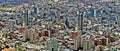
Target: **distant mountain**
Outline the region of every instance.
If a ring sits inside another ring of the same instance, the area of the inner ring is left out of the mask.
[[[0,0],[0,4],[5,5],[3,4],[10,5],[18,5],[23,3],[27,3],[35,1],[33,0]]]

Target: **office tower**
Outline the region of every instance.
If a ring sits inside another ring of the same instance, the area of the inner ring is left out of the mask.
[[[65,24],[68,29],[70,26],[70,22],[69,24],[70,20],[69,22],[69,16],[67,19],[66,17]]]
[[[83,28],[83,11],[81,14],[80,12],[80,16],[78,12],[78,30],[81,30],[82,32]]]
[[[23,34],[23,41],[26,41],[28,38],[28,30],[29,22],[28,18],[29,14],[28,16],[28,10],[24,11],[23,10],[23,14],[25,25],[21,25],[25,27],[25,32]]]
[[[2,14],[0,14],[0,20],[2,20]]]
[[[25,32],[22,32],[22,36],[23,36],[22,40],[25,41],[28,39],[27,35],[28,37],[27,33],[26,35],[27,31],[26,29]]]
[[[89,39],[91,38],[86,37],[83,41],[83,50],[88,51],[90,50],[93,45],[92,42],[93,41]]]
[[[91,17],[96,17],[96,16],[97,12],[96,14],[97,10],[95,8],[91,8],[90,10],[91,14]]]
[[[57,12],[56,10],[57,19],[58,17],[60,20],[61,12],[60,8],[56,8]]]
[[[52,50],[57,51],[58,51],[58,40],[56,39],[53,40],[53,45],[54,49]]]
[[[26,26],[30,25],[29,24],[29,18],[28,20],[29,15],[29,11],[27,10],[25,11],[23,11],[23,14],[25,25]]]
[[[33,42],[34,43],[37,38],[37,34],[34,29],[33,29],[29,31],[29,36],[30,42]]]
[[[48,37],[52,36],[51,35],[51,33],[49,29],[48,31]]]
[[[84,38],[82,37],[80,37],[80,47],[83,48],[83,46]]]
[[[77,41],[77,40],[74,40],[74,50],[77,50],[78,48],[77,44],[78,46]]]
[[[47,50],[52,51],[52,42],[49,40],[47,43]]]
[[[13,31],[14,25],[14,21],[13,20],[9,20],[8,23],[7,27],[8,25],[8,29],[10,29],[10,31]]]
[[[118,25],[120,30],[120,16],[118,18],[117,16]]]
[[[87,51],[85,50],[87,50],[87,41],[85,39],[83,42],[83,50]]]
[[[53,17],[51,18],[55,17],[55,19],[57,15],[55,14],[57,14],[56,10],[51,9],[50,13],[50,17]]]
[[[74,39],[74,44],[73,48],[74,50],[78,50],[79,46],[80,48],[81,40],[79,36]]]
[[[90,40],[87,40],[87,49],[90,50],[91,45],[90,44]]]
[[[38,7],[36,5],[34,8],[34,14],[38,14]]]

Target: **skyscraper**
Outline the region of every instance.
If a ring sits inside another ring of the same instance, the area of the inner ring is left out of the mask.
[[[96,16],[97,12],[96,14],[97,10],[95,8],[91,8],[90,10],[91,14],[92,17],[96,17]]]
[[[28,15],[29,17],[28,10],[27,10],[23,12],[24,22],[25,22],[25,26],[28,26],[29,24]]]
[[[9,20],[8,23],[7,27],[8,25],[8,30],[9,28],[11,32],[12,31],[14,27],[14,22],[13,24],[14,21],[13,20]]]
[[[52,51],[52,44],[50,40],[49,40],[47,44],[47,50]]]
[[[34,8],[34,14],[38,14],[38,7],[36,5]]]
[[[56,39],[54,39],[53,42],[54,51],[58,51],[58,40]]]
[[[83,13],[83,12],[79,14],[81,15],[78,15],[78,30],[83,30]]]
[[[66,18],[65,23],[68,29],[69,25],[70,27],[69,19],[70,18]]]
[[[25,25],[22,26],[25,26],[25,32],[23,34],[23,41],[26,41],[28,38],[28,30],[29,22],[28,18],[29,14],[28,16],[28,10],[27,10],[23,12],[23,14]]]
[[[74,50],[78,50],[79,46],[80,48],[80,42],[81,44],[80,40],[81,42],[80,37],[76,37],[74,40],[74,44],[73,48]]]
[[[120,29],[120,16],[118,18],[117,16],[118,25]]]

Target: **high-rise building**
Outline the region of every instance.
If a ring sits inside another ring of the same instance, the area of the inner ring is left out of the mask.
[[[29,31],[29,36],[30,42],[36,43],[35,42],[35,41],[37,38],[37,34],[35,30],[34,29]]]
[[[87,51],[91,49],[92,45],[92,41],[90,40],[85,40],[87,39],[83,40],[83,50]]]
[[[58,40],[56,39],[54,39],[53,42],[54,51],[58,51]]]
[[[47,50],[52,51],[52,42],[49,40],[47,44]]]
[[[65,22],[65,26],[66,24],[67,28],[71,26],[70,25],[69,21],[70,23],[69,18],[66,18]]]
[[[117,16],[118,25],[120,29],[120,16],[118,18]]]
[[[96,17],[96,16],[97,12],[96,14],[97,10],[95,8],[91,8],[90,10],[91,14],[92,17]]]
[[[36,5],[34,8],[34,14],[38,14],[38,7]]]
[[[27,9],[24,13],[23,11],[23,14],[25,25],[22,26],[25,26],[25,32],[23,34],[23,41],[26,41],[28,38],[28,30],[29,22],[28,18],[29,14],[28,16],[28,11]]]
[[[22,33],[22,37],[23,35],[22,40],[25,41],[28,39],[28,34],[26,34],[27,30],[24,30],[26,31]]]
[[[80,15],[78,15],[78,30],[83,30],[83,13],[80,14]],[[78,13],[79,14],[79,13]]]
[[[8,30],[9,28],[11,32],[12,31],[14,27],[14,21],[13,20],[9,20],[8,23],[7,27],[8,25]]]
[[[28,10],[27,10],[23,12],[24,22],[25,22],[25,26],[28,26],[29,24],[28,16],[29,18]]]
[[[78,50],[78,49],[80,46],[80,41],[81,41],[79,37],[76,37],[74,40],[74,47],[73,45],[74,49],[73,47],[74,50]]]

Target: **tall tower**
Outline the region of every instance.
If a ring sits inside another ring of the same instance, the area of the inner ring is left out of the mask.
[[[8,25],[7,26],[9,30],[10,28],[10,31],[13,31],[14,25],[14,20],[9,19],[8,21]]]
[[[29,15],[28,12],[29,14],[28,10],[24,11],[23,10],[23,14],[25,25],[26,26],[30,25],[29,24],[29,20],[28,19]]]
[[[96,17],[97,12],[96,14],[97,10],[94,8],[93,8],[90,10],[91,14],[92,17]]]
[[[34,14],[38,14],[38,7],[36,5],[34,8]]]
[[[79,50],[78,49],[80,46],[80,37],[76,37],[74,40],[74,45],[73,49],[75,50]]]
[[[26,41],[28,38],[28,29],[29,23],[28,16],[29,18],[28,10],[24,11],[23,12],[24,21],[25,25],[23,25],[25,28],[25,32],[23,34],[23,41]]]
[[[119,28],[120,30],[120,16],[117,17],[117,19]]]
[[[38,35],[37,34],[35,29],[31,29],[30,31],[29,29],[29,33],[28,31],[29,35],[28,39],[30,39],[30,42],[35,43],[35,39],[36,40]]]
[[[68,29],[70,27],[69,18],[68,16],[65,21],[65,25],[67,26]]]
[[[78,30],[81,30],[82,32],[83,28],[83,12],[79,14],[80,13],[77,13],[78,15]]]
[[[58,40],[57,39],[53,39],[53,43],[54,51],[58,51]]]
[[[52,43],[51,39],[50,38],[47,42],[47,50],[52,51],[52,46],[53,48]]]

